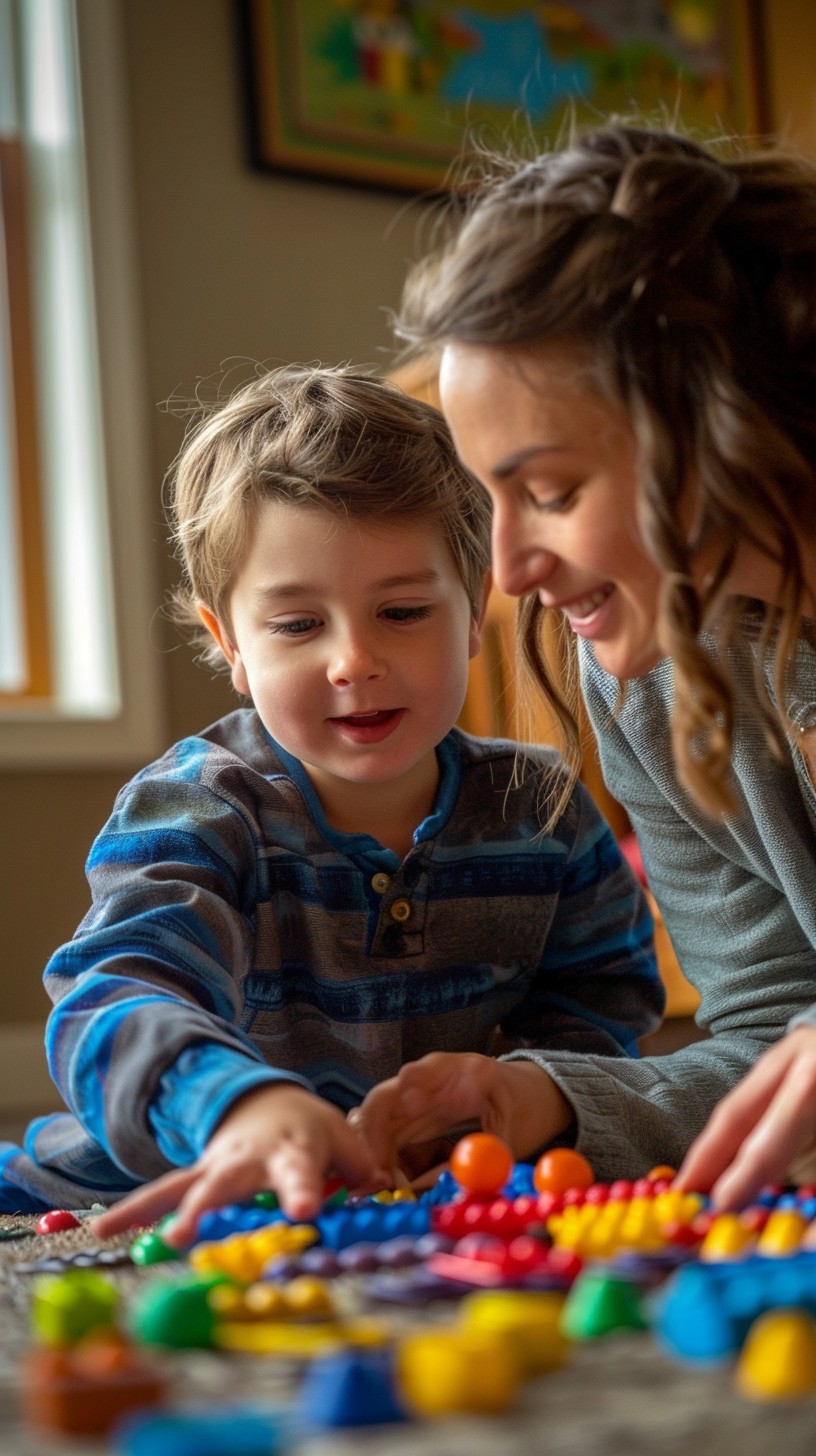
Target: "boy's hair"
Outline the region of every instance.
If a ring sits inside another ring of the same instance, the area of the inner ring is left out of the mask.
[[[223,654],[202,630],[197,608],[202,603],[226,624],[230,591],[245,554],[259,508],[265,500],[285,501],[308,509],[322,509],[363,522],[419,520],[437,524],[449,546],[467,592],[474,618],[479,618],[490,559],[490,501],[488,495],[458,461],[445,421],[437,410],[371,374],[344,366],[288,365],[266,371],[222,401],[199,407],[168,477],[168,511],[184,579],[172,598],[172,615],[179,624],[190,629],[209,663],[224,666]]]
[[[676,690],[672,743],[681,777],[700,805],[716,815],[733,808],[728,783],[735,711],[725,652],[715,661],[698,640],[701,628],[712,627],[724,646],[741,638],[742,624],[723,587],[739,541],[752,542],[780,564],[780,605],[763,610],[756,678],[767,739],[778,752],[783,744],[781,725],[763,676],[770,661],[779,705],[800,626],[805,585],[801,543],[816,534],[816,168],[810,161],[768,150],[725,158],[676,133],[614,124],[578,138],[565,149],[535,157],[486,157],[451,241],[414,267],[407,283],[396,333],[415,349],[434,350],[450,342],[534,351],[549,344],[570,345],[600,394],[626,408],[638,443],[641,463],[640,520],[648,545],[665,573],[659,625],[661,645],[673,661]],[[545,610],[534,596],[523,603],[518,617],[522,657],[556,710],[573,770],[581,752],[575,721],[575,643],[569,633],[569,691],[559,693],[541,647]],[[727,544],[702,590],[693,583],[693,555],[711,526]],[[696,493],[695,541],[689,542],[686,510],[690,482]]]

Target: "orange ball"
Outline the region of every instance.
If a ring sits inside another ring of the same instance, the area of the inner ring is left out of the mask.
[[[504,1186],[513,1170],[514,1160],[509,1147],[498,1137],[485,1133],[473,1133],[462,1138],[453,1149],[450,1160],[450,1170],[454,1178],[461,1186],[474,1193],[496,1193]]]
[[[677,1169],[667,1165],[657,1165],[650,1170],[645,1176],[651,1182],[662,1180],[672,1181],[677,1175]]]
[[[580,1153],[568,1148],[555,1148],[543,1154],[535,1165],[533,1176],[534,1185],[539,1193],[547,1192],[562,1193],[572,1188],[589,1188],[595,1180],[593,1169],[589,1163]]]

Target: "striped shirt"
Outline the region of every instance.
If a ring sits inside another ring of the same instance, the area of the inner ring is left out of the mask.
[[[454,729],[437,749],[441,775],[434,807],[403,860],[368,835],[342,833],[329,826],[304,768],[270,739],[253,709],[242,709],[178,744],[124,787],[87,863],[93,903],[74,938],[52,957],[44,977],[55,1006],[46,1031],[53,1077],[72,1112],[39,1123],[29,1135],[26,1154],[0,1155],[6,1178],[35,1193],[68,1194],[58,1180],[70,1179],[75,1207],[84,1189],[106,1198],[198,1157],[229,1106],[250,1088],[282,1078],[302,1083],[346,1111],[405,1063],[434,1050],[490,1053],[500,1033],[504,1045],[625,1059],[637,1055],[637,1039],[658,1022],[664,1000],[653,957],[650,914],[605,822],[580,784],[552,835],[540,834],[541,774],[560,771],[552,749],[525,749],[525,773],[515,781],[518,744],[472,738]]]

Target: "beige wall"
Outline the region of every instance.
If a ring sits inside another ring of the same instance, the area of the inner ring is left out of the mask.
[[[143,316],[147,348],[147,396],[158,404],[175,391],[186,394],[230,357],[383,363],[390,336],[383,308],[397,303],[406,258],[415,254],[421,208],[386,194],[255,173],[246,163],[243,100],[231,0],[124,0]],[[71,934],[88,901],[82,865],[92,839],[106,816],[123,774],[86,772],[67,775],[43,773],[0,774],[0,817],[5,845],[0,889],[4,990],[0,1006],[0,1026],[43,1019],[48,1005],[40,984],[43,964],[55,946]],[[816,7],[811,0],[776,0],[765,5],[772,106],[789,138],[816,152]],[[225,685],[211,682],[182,649],[161,652],[169,741],[214,719],[232,703]],[[156,555],[165,586],[172,578],[159,502],[160,481],[180,442],[181,423],[156,408],[144,422],[151,441],[152,473],[143,486],[154,506]]]

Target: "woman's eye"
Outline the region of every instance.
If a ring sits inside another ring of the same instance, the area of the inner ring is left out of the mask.
[[[426,618],[431,614],[432,608],[428,605],[417,606],[391,607],[384,610],[383,614],[387,620],[398,622],[406,622]]]
[[[542,498],[528,490],[528,498],[536,510],[543,513],[557,514],[567,511],[575,502],[579,487],[574,486],[558,495]]]
[[[317,618],[305,617],[300,619],[272,622],[268,624],[268,630],[274,634],[296,636],[303,635],[314,629],[318,624]]]

